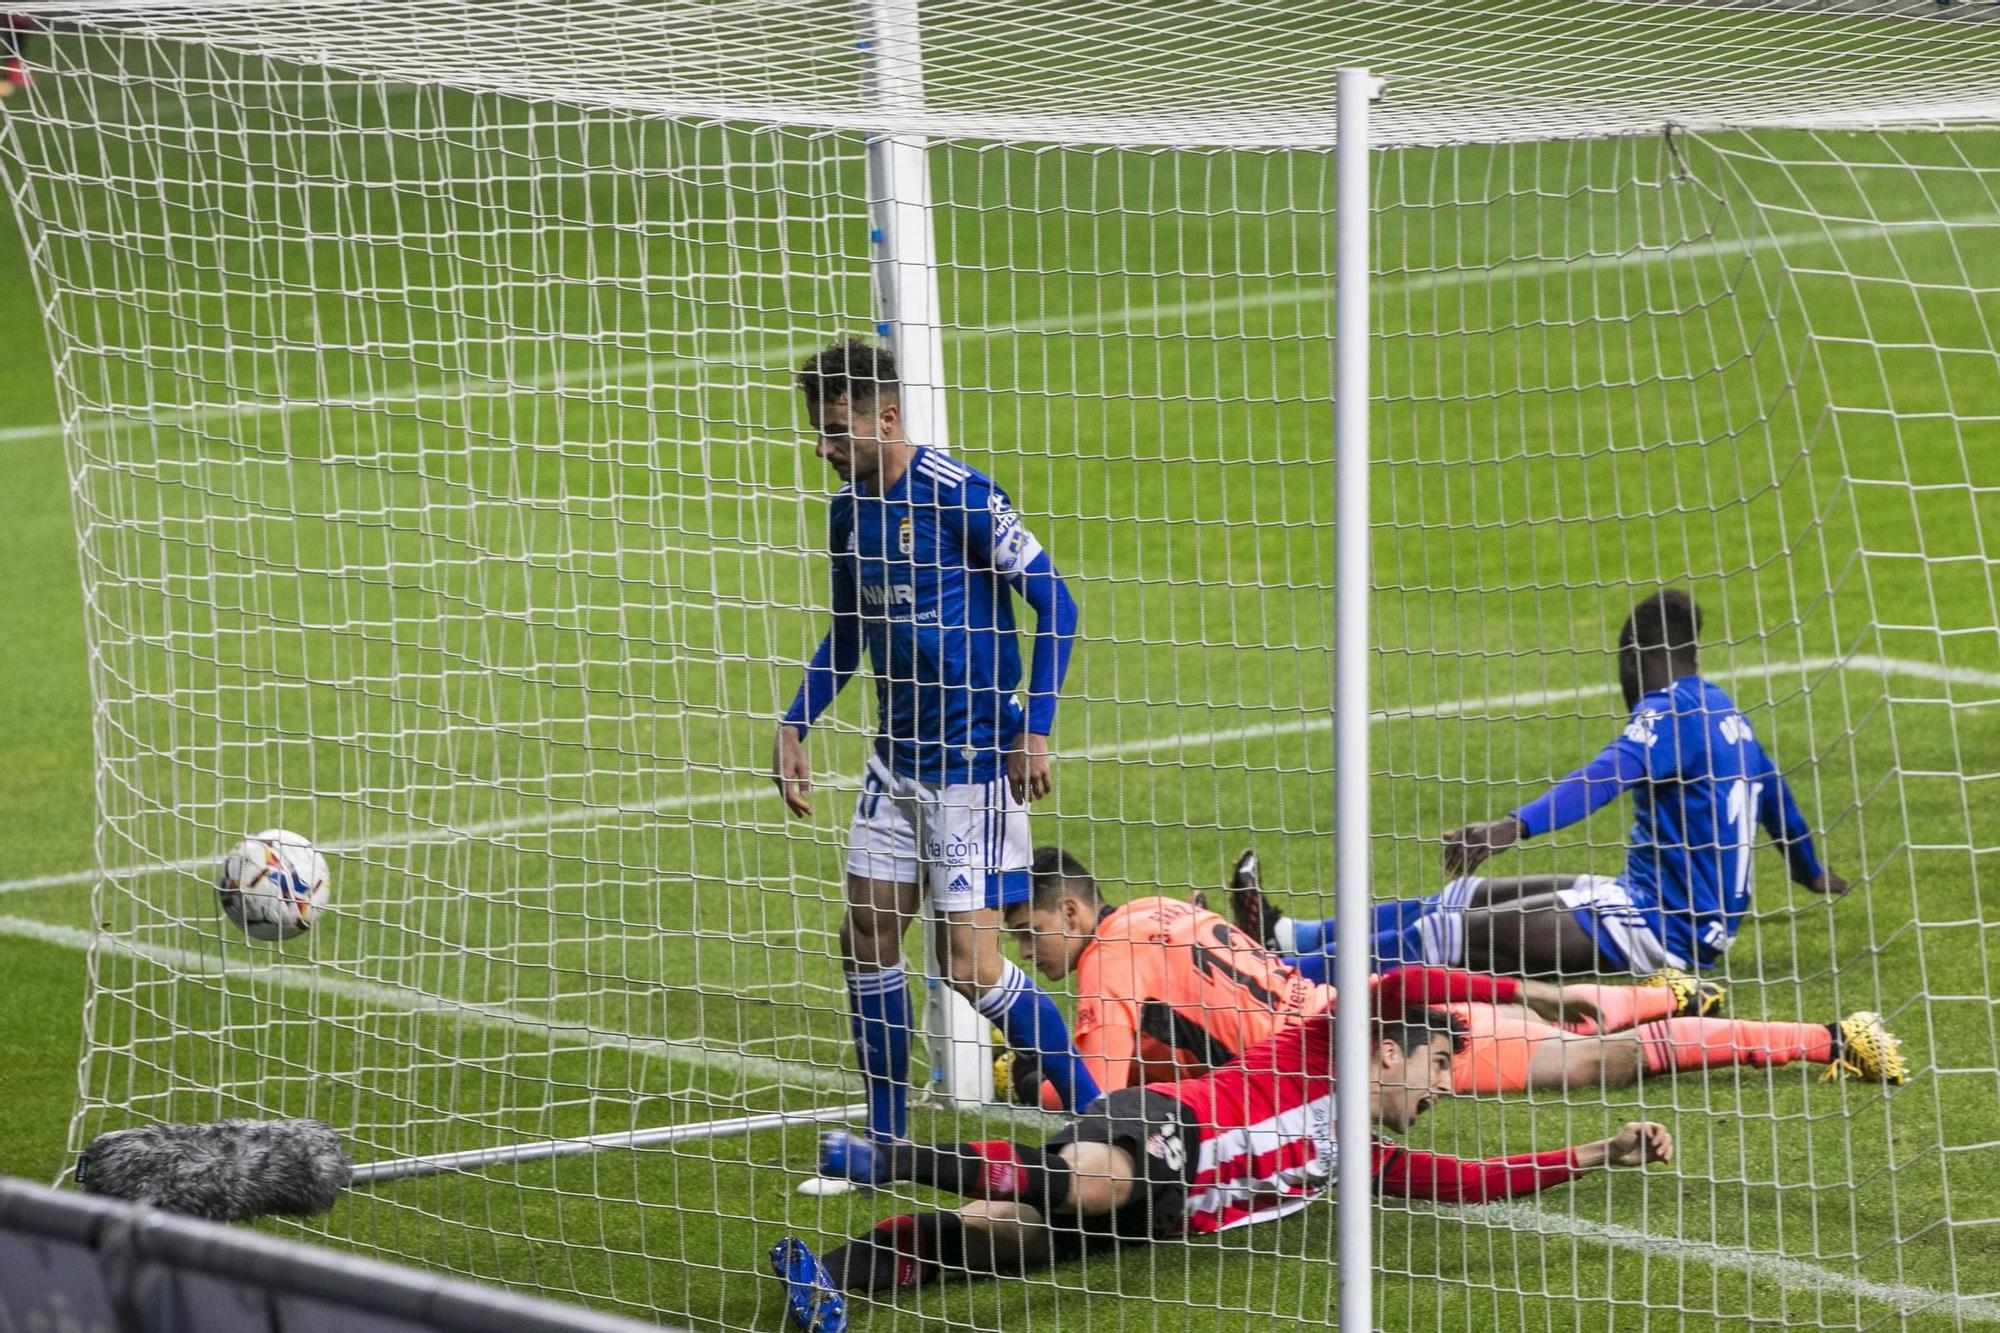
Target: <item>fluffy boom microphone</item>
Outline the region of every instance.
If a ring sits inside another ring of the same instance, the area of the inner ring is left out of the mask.
[[[255,1120],[235,1119],[206,1124],[162,1124],[106,1133],[88,1144],[79,1158],[75,1179],[84,1191],[215,1221],[244,1221],[264,1215],[307,1215],[327,1210],[351,1181],[351,1166],[336,1132],[322,1121],[303,1119]]]

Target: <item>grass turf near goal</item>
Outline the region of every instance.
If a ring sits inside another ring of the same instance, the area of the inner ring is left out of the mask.
[[[63,380],[96,658],[104,855],[103,924],[79,1136],[135,1115],[324,1114],[371,1154],[398,1156],[821,1104],[853,1086],[833,947],[843,792],[829,791],[811,828],[787,828],[759,772],[769,718],[817,622],[820,475],[801,447],[789,365],[867,307],[853,135],[645,121],[599,110],[265,73],[213,56],[202,87],[79,65],[8,132],[19,159],[162,183],[150,194],[33,188],[54,323],[77,344]],[[1810,1019],[1875,1004],[1908,1036],[1921,1080],[1892,1100],[1785,1071],[1714,1077],[1620,1095],[1449,1107],[1417,1141],[1471,1152],[1586,1138],[1639,1104],[1674,1124],[1684,1153],[1673,1176],[1588,1182],[1527,1209],[1383,1212],[1384,1326],[1641,1307],[1678,1325],[1986,1318],[1979,1190],[1996,1086],[1978,830],[1995,731],[1991,565],[1980,542],[2000,479],[1966,440],[1991,417],[1993,285],[1968,258],[1996,237],[1990,131],[1759,132],[1396,151],[1380,165],[1377,860],[1383,890],[1433,889],[1437,832],[1512,804],[1596,747],[1616,721],[1606,648],[1635,586],[1688,579],[1710,615],[1710,659],[1799,787],[1832,862],[1865,886],[1835,908],[1766,885],[1729,969],[1740,1012]],[[1089,636],[1063,714],[1058,795],[1037,829],[1080,850],[1117,894],[1210,887],[1245,841],[1305,903],[1330,880],[1325,417],[1330,176],[1319,151],[1086,151],[959,143],[937,150],[959,455],[999,478],[1079,585]],[[411,1181],[348,1200],[320,1234],[468,1274],[733,1328],[776,1318],[760,1259],[778,1230],[844,1234],[883,1209],[790,1199],[809,1131]],[[1076,1277],[921,1296],[910,1317],[1037,1328],[1087,1300],[1087,1326],[1320,1317],[1332,1301],[1326,1215],[1094,1263]],[[252,948],[215,915],[207,863],[236,833],[277,822],[311,830],[336,856],[336,913],[306,951]],[[1612,817],[1513,864],[1615,866]],[[865,707],[850,697],[814,762],[836,781],[858,771]],[[57,932],[81,926],[55,886],[20,894]],[[251,100],[271,88],[321,99],[305,111]]]

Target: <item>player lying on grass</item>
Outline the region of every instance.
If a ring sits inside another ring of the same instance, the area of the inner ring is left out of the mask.
[[[1215,913],[1173,898],[1142,898],[1115,908],[1106,905],[1087,866],[1057,847],[1035,851],[1031,899],[1008,910],[1007,924],[1026,960],[1052,983],[1074,976],[1078,1000],[1072,1039],[1099,1086],[1107,1091],[1195,1074],[1230,1063],[1245,1049],[1332,1006],[1334,989],[1307,980]],[[1476,979],[1491,998],[1474,1002],[1454,994],[1448,1008],[1464,1025],[1469,1038],[1454,1060],[1452,1088],[1458,1093],[1499,1093],[1584,1086],[1625,1087],[1646,1078],[1732,1065],[1771,1067],[1804,1061],[1827,1066],[1827,1078],[1844,1074],[1901,1084],[1907,1075],[1898,1042],[1874,1013],[1859,1012],[1835,1023],[1735,1021],[1718,1016],[1726,997],[1720,985],[1672,973],[1649,985],[1565,985],[1497,977]],[[1376,977],[1377,1006],[1392,1011],[1411,987],[1431,993],[1474,985],[1462,971],[1407,966]],[[1015,1096],[1030,1101],[1036,1082],[1015,1064]]]
[[[1371,930],[1376,967],[1419,961],[1522,975],[1651,974],[1663,968],[1713,967],[1731,943],[1752,900],[1752,848],[1758,825],[1785,851],[1793,882],[1821,894],[1844,895],[1848,882],[1820,866],[1808,826],[1787,784],[1728,695],[1698,674],[1699,612],[1684,592],[1665,590],[1635,605],[1617,641],[1618,674],[1629,716],[1620,734],[1593,759],[1511,815],[1445,834],[1444,865],[1452,881],[1431,897],[1377,904]],[[1492,855],[1518,842],[1578,823],[1628,789],[1635,807],[1623,876],[1560,874],[1507,878],[1478,878],[1472,873]],[[1237,889],[1237,922],[1318,980],[1332,975],[1333,922],[1292,921],[1262,907],[1254,877]]]
[[[771,1251],[772,1270],[786,1283],[790,1315],[805,1333],[837,1333],[847,1322],[842,1293],[884,1293],[916,1286],[947,1274],[1005,1275],[1121,1245],[1216,1232],[1296,1212],[1327,1188],[1336,1175],[1332,1014],[1320,1013],[1252,1048],[1237,1063],[1205,1077],[1112,1092],[1042,1146],[995,1141],[949,1145],[877,1144],[843,1131],[823,1137],[821,1170],[870,1184],[913,1181],[974,1201],[956,1211],[907,1214],[888,1219],[818,1259],[802,1240],[787,1238]],[[1555,1150],[1472,1161],[1412,1150],[1378,1138],[1368,1144],[1376,1188],[1384,1194],[1449,1202],[1476,1202],[1540,1191],[1600,1168],[1672,1160],[1672,1139],[1661,1125],[1634,1121],[1611,1137]],[[1405,1132],[1451,1085],[1453,1058],[1466,1039],[1458,1020],[1425,1004],[1434,994],[1413,992],[1404,1008],[1377,1014],[1369,1077],[1370,1117],[1388,1132]]]

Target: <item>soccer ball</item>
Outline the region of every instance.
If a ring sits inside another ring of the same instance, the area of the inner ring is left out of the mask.
[[[258,833],[236,844],[224,858],[217,888],[224,915],[254,938],[275,941],[289,940],[309,929],[315,914],[323,910],[329,895],[329,871],[326,859],[304,837],[279,828]]]

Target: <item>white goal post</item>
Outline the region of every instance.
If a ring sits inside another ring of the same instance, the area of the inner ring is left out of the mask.
[[[895,352],[901,376],[907,438],[949,453],[951,446],[945,377],[944,330],[933,219],[928,140],[923,135],[907,132],[871,134],[867,146],[867,193],[873,221],[871,229],[879,319],[876,332]],[[993,1101],[993,1050],[987,1036],[988,1025],[966,999],[940,981],[933,912],[926,902],[922,927],[930,1091],[955,1102],[975,1106]],[[916,0],[867,0],[860,6],[864,77],[874,104],[886,115],[921,117],[924,91],[921,28]]]
[[[845,831],[874,716],[861,681],[814,728],[814,817],[789,820],[768,778],[770,732],[826,619],[826,492],[794,382],[801,361],[839,336],[875,336],[899,353],[911,432],[1003,485],[1075,591],[1084,626],[1058,713],[1055,792],[1033,810],[1034,840],[1078,855],[1111,901],[1223,891],[1236,855],[1256,848],[1269,892],[1303,922],[1337,916],[1339,986],[1359,990],[1376,914],[1441,890],[1444,833],[1521,807],[1626,725],[1612,648],[1635,601],[1671,585],[1702,609],[1702,667],[1776,759],[1847,899],[1811,894],[1758,842],[1747,919],[1715,972],[1738,1028],[1675,1029],[1634,1083],[1442,1099],[1404,1145],[1478,1159],[1590,1141],[1645,1118],[1674,1132],[1676,1161],[1517,1197],[1429,1204],[1371,1195],[1369,1152],[1341,1152],[1339,1200],[1211,1242],[1126,1247],[1012,1283],[940,1284],[881,1300],[862,1318],[1005,1330],[1307,1323],[1363,1327],[1971,1327],[2000,1317],[1986,1164],[2000,1138],[1994,820],[2000,783],[2000,348],[2000,26],[1983,7],[1882,0],[1377,7],[687,0],[218,4],[197,0],[9,0],[36,20],[34,80],[0,112],[0,183],[26,240],[63,420],[0,425],[0,447],[64,449],[91,655],[98,863],[13,885],[2,930],[92,950],[73,1143],[136,1122],[304,1114],[340,1128],[366,1186],[296,1231],[344,1247],[642,1316],[747,1332],[778,1326],[765,1255],[785,1233],[834,1244],[931,1194],[798,1197],[820,1131],[864,1111],[839,964]],[[986,1024],[934,980],[914,1065],[923,1138],[1040,1140],[1055,1120],[996,1104]],[[331,910],[285,946],[246,940],[216,910],[214,862],[237,837],[276,825],[308,833],[333,863]],[[1821,1027],[1876,1010],[1911,1058],[1909,1087],[1819,1081],[1828,1051],[1761,1060],[1756,1033]],[[1494,860],[1483,874],[1620,874],[1624,805]],[[1345,1027],[1338,1143],[1366,1142],[1358,1007]]]

